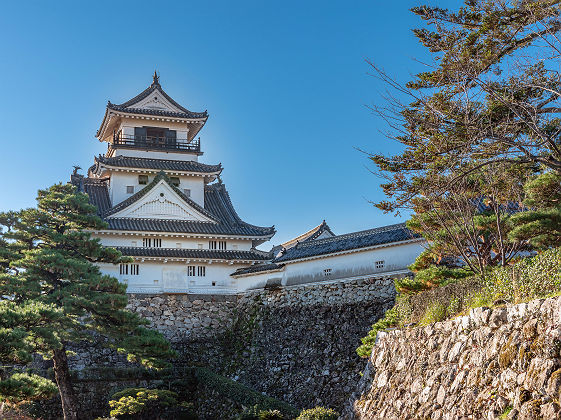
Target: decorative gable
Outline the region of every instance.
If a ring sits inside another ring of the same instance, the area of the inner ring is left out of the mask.
[[[168,100],[165,97],[160,89],[154,89],[147,97],[139,101],[128,106],[126,109],[138,109],[157,110],[170,112],[179,113],[183,112],[183,110],[174,105]]]
[[[216,223],[214,220],[196,208],[190,200],[186,201],[163,177],[143,195],[129,204],[107,216],[109,218],[124,218],[147,219],[172,220],[180,220],[204,222],[209,222]]]

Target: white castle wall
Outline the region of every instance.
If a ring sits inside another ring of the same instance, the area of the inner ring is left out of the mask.
[[[144,188],[147,185],[140,185],[138,182],[138,177],[139,173],[113,172],[111,174],[109,189],[110,198],[113,206],[118,204]],[[179,189],[183,192],[184,189],[191,189],[190,198],[204,208],[204,177],[188,176],[178,176],[180,182]],[[126,186],[134,186],[134,193],[126,193]],[[153,176],[149,176],[149,182],[154,179],[155,173]],[[168,159],[173,159],[173,157],[168,157]],[[153,158],[152,153],[149,157]],[[146,157],[145,155],[141,157]]]
[[[249,289],[264,288],[269,282],[269,285],[276,284],[286,286],[361,277],[373,275],[378,276],[398,272],[407,272],[407,267],[413,263],[418,255],[423,251],[425,244],[424,240],[406,243],[332,256],[328,256],[297,262],[289,262],[282,271],[269,272],[239,277],[244,280],[244,285]],[[376,268],[376,261],[384,261],[384,268]],[[324,270],[331,269],[330,275],[326,275]]]

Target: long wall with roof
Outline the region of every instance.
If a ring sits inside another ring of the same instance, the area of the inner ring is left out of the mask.
[[[337,254],[331,254],[308,259],[286,262],[284,266],[280,264],[278,268],[273,267],[267,271],[234,276],[242,281],[239,285],[249,289],[256,289],[275,285],[289,286],[312,283],[369,277],[385,277],[409,274],[408,266],[412,264],[418,255],[423,251],[425,243],[421,239],[410,242],[405,242],[363,250],[358,250]]]

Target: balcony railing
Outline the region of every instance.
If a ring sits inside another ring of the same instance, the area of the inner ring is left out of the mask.
[[[134,148],[157,149],[161,149],[200,153],[200,137],[189,142],[185,139],[179,139],[168,137],[140,136],[132,135],[116,134],[113,139],[113,143],[108,145],[111,148]]]

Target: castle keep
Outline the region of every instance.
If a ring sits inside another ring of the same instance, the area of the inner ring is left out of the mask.
[[[402,224],[336,236],[325,222],[310,231],[267,252],[256,249],[275,235],[275,228],[255,226],[242,220],[235,211],[225,186],[220,178],[222,165],[198,162],[203,153],[199,133],[209,118],[207,112],[192,112],[175,102],[163,89],[155,72],[152,84],[137,96],[119,105],[108,102],[102,122],[96,136],[99,141],[108,143],[107,153],[96,157],[86,176],[74,172],[71,178],[73,184],[86,193],[108,225],[108,229],[92,232],[105,245],[110,246],[133,258],[133,263],[118,266],[102,265],[101,270],[127,284],[129,293],[155,294],[168,293],[209,294],[230,294],[272,286],[286,286],[374,277],[388,277],[408,274],[407,268],[422,250],[423,239],[414,235]]]

